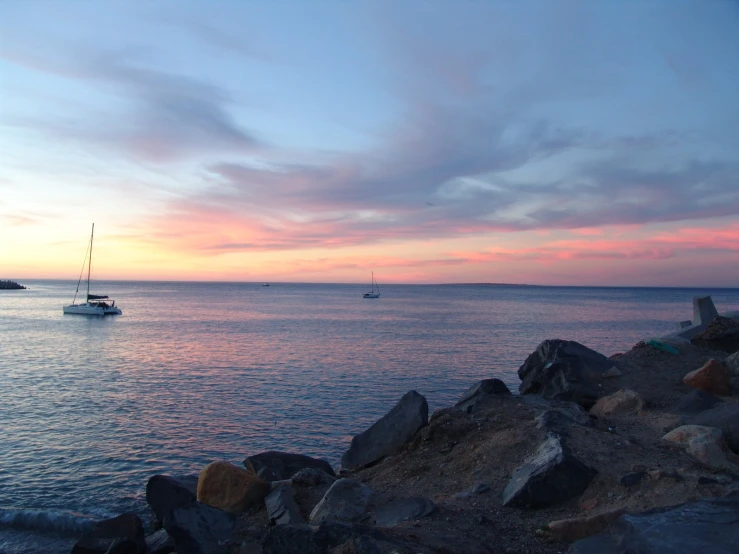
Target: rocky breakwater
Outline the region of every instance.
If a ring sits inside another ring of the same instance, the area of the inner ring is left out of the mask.
[[[14,281],[8,280],[0,280],[0,290],[17,290],[26,289],[26,287]]]
[[[152,476],[145,492],[159,530],[145,537],[138,518],[128,515],[104,522],[75,546],[73,553],[218,553],[239,554],[514,553],[739,552],[739,489],[739,389],[733,378],[738,359],[727,351],[686,341],[668,349],[658,342],[640,343],[626,353],[607,357],[573,341],[551,340],[542,342],[518,369],[521,382],[518,396],[496,378],[483,379],[461,395],[458,403],[429,414],[426,399],[414,390],[405,394],[385,416],[353,438],[337,470],[325,461],[294,453],[272,451],[246,457],[243,467],[216,460],[191,477]],[[694,375],[709,364],[699,380]]]

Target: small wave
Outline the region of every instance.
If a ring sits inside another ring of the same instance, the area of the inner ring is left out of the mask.
[[[63,534],[74,534],[81,535],[91,530],[98,520],[82,514],[50,510],[36,509],[26,509],[0,508],[0,525]]]

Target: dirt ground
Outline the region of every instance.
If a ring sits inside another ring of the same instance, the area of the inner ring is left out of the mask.
[[[612,359],[623,375],[603,382],[603,396],[625,387],[639,393],[646,403],[641,413],[605,420],[590,418],[590,426],[569,425],[564,441],[575,456],[599,472],[581,496],[551,508],[525,509],[502,506],[502,492],[516,469],[536,451],[543,437],[534,420],[545,408],[517,395],[493,397],[470,413],[449,409],[436,412],[429,423],[403,450],[373,466],[346,475],[373,488],[375,506],[397,498],[419,496],[430,498],[438,507],[431,515],[382,532],[419,546],[414,552],[462,553],[554,553],[567,551],[568,543],[554,539],[545,527],[550,521],[594,515],[619,508],[638,513],[650,508],[674,505],[697,498],[722,496],[739,482],[739,477],[710,471],[681,451],[664,443],[660,438],[677,424],[679,417],[665,410],[692,390],[681,382],[683,376],[712,358],[723,360],[727,355],[687,345],[679,347],[680,355],[674,355],[641,345]],[[264,509],[243,516],[240,531],[244,539],[255,540],[267,525]],[[327,487],[305,490],[297,487],[296,498],[306,518]],[[649,473],[637,485],[626,487],[620,483],[621,476],[641,470]],[[473,495],[467,491],[481,482],[490,490]],[[724,400],[739,401],[737,395]],[[366,523],[372,524],[372,513]]]

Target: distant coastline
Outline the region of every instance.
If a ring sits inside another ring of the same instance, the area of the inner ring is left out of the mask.
[[[28,288],[14,281],[8,280],[0,280],[0,290],[14,290],[25,289]]]

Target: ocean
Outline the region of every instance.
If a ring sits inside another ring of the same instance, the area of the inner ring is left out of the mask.
[[[158,473],[177,475],[196,473],[206,464],[219,458],[240,464],[246,456],[268,450],[291,451],[327,459],[336,466],[351,438],[383,415],[411,388],[426,396],[431,410],[452,404],[478,379],[498,377],[517,390],[517,369],[543,339],[573,339],[607,355],[627,350],[640,340],[674,331],[676,322],[692,318],[692,297],[710,293],[720,312],[739,309],[739,289],[615,288],[543,287],[491,285],[381,285],[381,299],[362,299],[366,286],[345,284],[253,283],[95,282],[92,292],[109,294],[123,310],[123,316],[92,317],[62,314],[62,305],[71,303],[77,282],[22,280],[29,290],[0,291],[0,554],[68,553],[78,536],[96,520],[134,511],[148,524],[149,512],[144,496],[147,479]]]

